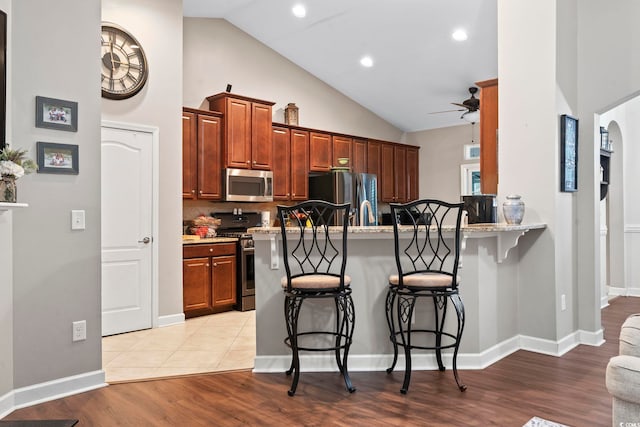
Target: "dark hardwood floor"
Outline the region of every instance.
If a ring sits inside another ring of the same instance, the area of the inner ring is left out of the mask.
[[[132,383],[116,384],[100,389],[14,411],[5,420],[57,418],[79,418],[79,426],[208,426],[267,425],[408,426],[523,426],[533,415],[572,426],[611,426],[611,399],[605,387],[605,368],[609,358],[617,354],[619,328],[629,314],[640,312],[640,298],[618,297],[602,313],[606,343],[599,347],[581,345],[559,358],[520,350],[483,370],[461,370],[460,375],[469,388],[463,393],[458,391],[451,371],[418,371],[413,373],[408,395],[399,394],[403,371],[388,375],[384,372],[352,373],[352,379],[358,390],[351,395],[346,391],[341,377],[336,373],[302,373],[296,397],[286,396],[291,379],[283,374],[254,374],[249,371],[212,374]]]

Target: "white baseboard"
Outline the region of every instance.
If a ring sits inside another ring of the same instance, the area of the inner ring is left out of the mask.
[[[459,353],[457,364],[459,369],[474,370],[484,369],[520,349],[559,357],[566,353],[580,344],[595,345],[600,345],[604,342],[601,330],[595,333],[588,333],[584,331],[575,332],[558,341],[554,341],[524,336],[516,336],[508,339],[480,353]],[[392,353],[383,355],[349,355],[348,368],[350,372],[372,371],[383,371],[390,367],[393,357]],[[301,372],[337,372],[334,353],[327,352],[326,354],[300,354],[300,366]],[[286,371],[290,367],[291,355],[275,355],[271,356],[256,356],[253,373],[277,373]],[[437,370],[437,364],[434,353],[421,353],[412,354],[412,370]],[[403,371],[405,365],[404,356],[401,350],[395,370]],[[449,368],[452,364],[452,352],[443,353],[443,363]]]
[[[618,287],[610,287],[612,286],[608,287],[608,292],[609,296],[623,296],[640,297],[640,288],[630,287],[632,288]]]
[[[21,388],[13,390],[0,398],[0,418],[17,409],[80,393],[103,387],[107,385],[105,382],[105,374],[103,370],[98,370],[77,375],[58,379]]]
[[[162,327],[174,325],[179,324],[181,324],[185,322],[185,317],[184,313],[179,313],[175,314],[162,316],[159,316],[158,321],[158,327]]]
[[[0,420],[14,410],[14,392],[13,390],[0,397]]]

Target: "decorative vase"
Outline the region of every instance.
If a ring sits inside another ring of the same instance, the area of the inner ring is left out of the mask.
[[[285,124],[292,125],[298,125],[298,114],[299,110],[295,103],[288,103],[287,107],[285,109]]]
[[[503,212],[505,220],[508,224],[520,224],[523,218],[525,210],[525,206],[522,200],[520,195],[510,195],[506,196],[506,200],[503,204]]]
[[[12,176],[5,176],[7,175],[1,177],[0,182],[0,202],[17,203],[17,194],[16,179]]]

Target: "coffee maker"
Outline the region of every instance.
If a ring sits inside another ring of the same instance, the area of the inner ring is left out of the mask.
[[[486,195],[465,195],[461,197],[464,204],[464,209],[467,213],[468,224],[483,223],[497,223],[497,206],[496,195],[484,194]]]

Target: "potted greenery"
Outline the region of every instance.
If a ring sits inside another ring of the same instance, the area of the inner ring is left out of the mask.
[[[37,170],[37,166],[34,161],[26,157],[27,149],[12,149],[6,146],[0,153],[0,202],[7,202],[14,203],[17,201],[16,180],[24,175]]]

